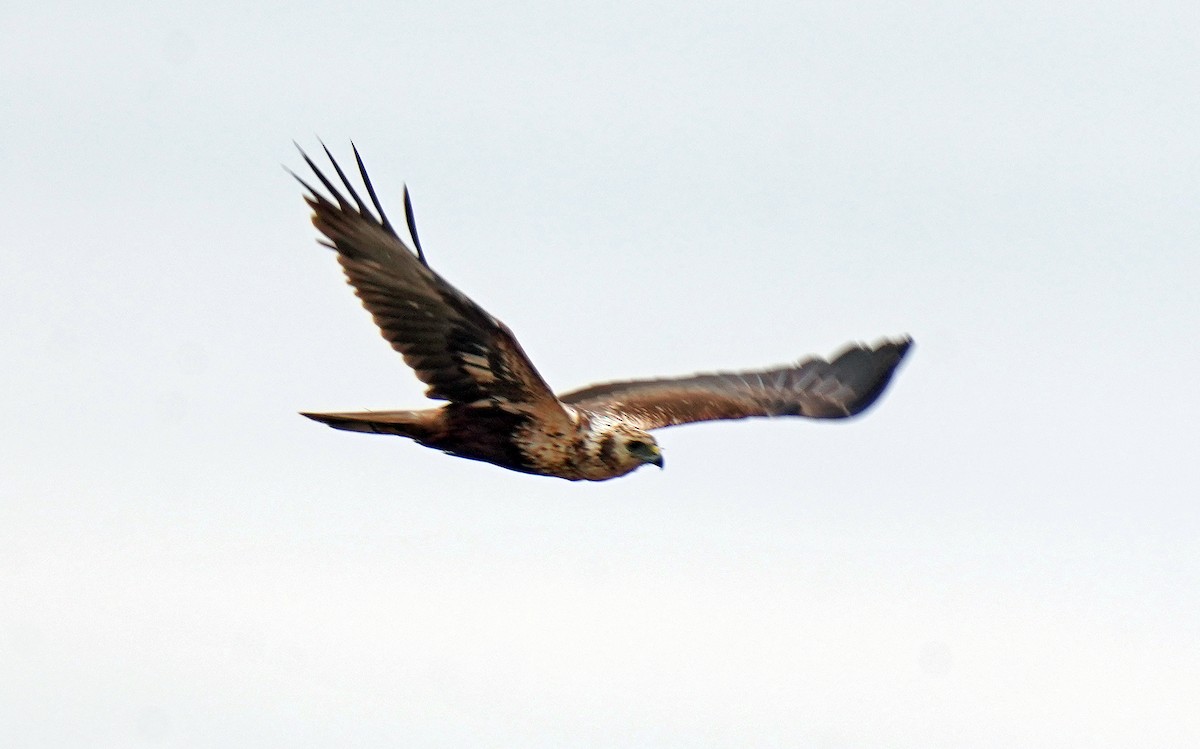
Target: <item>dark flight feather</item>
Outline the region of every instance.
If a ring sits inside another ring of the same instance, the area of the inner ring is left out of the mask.
[[[354,201],[353,205],[302,150],[303,158],[332,199],[326,197],[297,176],[310,194],[305,198],[314,211],[313,222],[335,250],[348,279],[383,335],[428,386],[428,397],[460,403],[488,401],[539,406],[563,416],[563,410],[508,328],[434,272],[401,240],[390,224],[376,218],[359,198],[335,160],[329,159]],[[383,215],[364,167],[362,177],[379,213]]]
[[[702,374],[687,377],[622,381],[596,385],[558,395],[560,401],[576,407],[608,413],[633,420],[644,430],[708,420],[792,415],[823,419],[848,417],[860,413],[872,404],[886,387],[894,371],[911,345],[911,338],[899,342],[883,341],[872,347],[852,344],[829,361],[815,356],[791,366],[755,371]]]

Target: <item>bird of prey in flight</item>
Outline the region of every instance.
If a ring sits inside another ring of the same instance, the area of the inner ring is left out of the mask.
[[[419,241],[407,188],[404,192],[405,215],[411,246],[399,236],[385,214],[356,148],[353,154],[371,206],[367,205],[326,147],[325,152],[342,187],[337,185],[301,150],[301,154],[328,196],[294,174],[306,190],[314,226],[325,236],[321,243],[335,250],[345,275],[385,338],[427,387],[427,397],[447,402],[439,407],[416,410],[310,413],[302,415],[342,430],[403,436],[455,456],[488,462],[511,470],[566,479],[600,481],[622,476],[646,464],[663,465],[663,455],[650,430],[693,422],[758,417],[795,416],[823,419],[848,418],[866,409],[880,396],[912,342],[907,336],[870,345],[850,344],[829,360],[813,357],[769,369],[602,383],[556,395],[534,367],[509,328],[436,273],[427,262]]]

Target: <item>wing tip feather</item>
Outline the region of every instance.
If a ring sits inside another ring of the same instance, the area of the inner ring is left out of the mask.
[[[862,414],[875,404],[886,390],[899,367],[915,343],[910,335],[905,335],[899,339],[883,339],[870,348],[864,346],[848,348],[845,352],[845,356],[860,350],[870,358],[868,365],[871,371],[865,373],[868,377],[867,386],[861,395],[845,404],[845,413],[836,415],[835,418],[848,418]],[[832,366],[837,366],[838,358],[833,359]]]

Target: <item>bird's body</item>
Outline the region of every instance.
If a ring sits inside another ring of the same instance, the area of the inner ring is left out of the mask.
[[[862,412],[882,393],[912,340],[883,341],[872,347],[852,344],[831,361],[815,358],[770,370],[696,375],[682,378],[627,381],[596,385],[556,396],[536,370],[509,329],[430,269],[418,240],[407,191],[405,195],[406,219],[415,250],[400,239],[385,215],[356,150],[354,155],[377,218],[326,150],[349,199],[304,155],[304,159],[334,200],[329,200],[303,180],[314,223],[337,253],[345,274],[385,337],[427,386],[427,396],[448,402],[437,409],[303,414],[341,430],[406,436],[425,446],[521,472],[577,480],[603,480],[621,476],[647,463],[662,466],[662,454],[649,430],[705,420],[791,415],[840,419]]]
[[[616,419],[567,407],[567,424],[547,423],[530,413],[490,404],[467,405],[451,403],[439,408],[408,411],[337,413],[308,413],[304,415],[342,430],[406,436],[423,445],[460,457],[488,462],[516,471],[542,475],[548,466],[554,466],[554,476],[571,480],[602,480],[627,474],[647,462],[626,449],[617,448],[630,441],[640,439],[653,446],[653,438]]]

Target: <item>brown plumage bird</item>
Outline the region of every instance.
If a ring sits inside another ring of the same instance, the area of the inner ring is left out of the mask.
[[[756,371],[703,374],[671,379],[632,380],[595,385],[556,396],[529,360],[510,330],[430,268],[419,243],[407,188],[404,193],[406,221],[413,247],[400,238],[385,214],[356,148],[353,153],[374,212],[362,199],[331,154],[325,150],[346,195],[301,151],[302,157],[329,194],[328,198],[299,177],[317,229],[326,237],[320,242],[335,250],[346,277],[386,339],[427,386],[426,396],[448,402],[440,407],[416,410],[302,414],[341,430],[400,435],[453,455],[487,462],[516,471],[575,480],[604,480],[624,475],[646,464],[663,465],[662,453],[650,430],[694,422],[752,417],[795,416],[824,419],[849,417],[862,412],[880,396],[911,344],[909,337],[846,347],[829,361],[814,356],[791,365]]]

